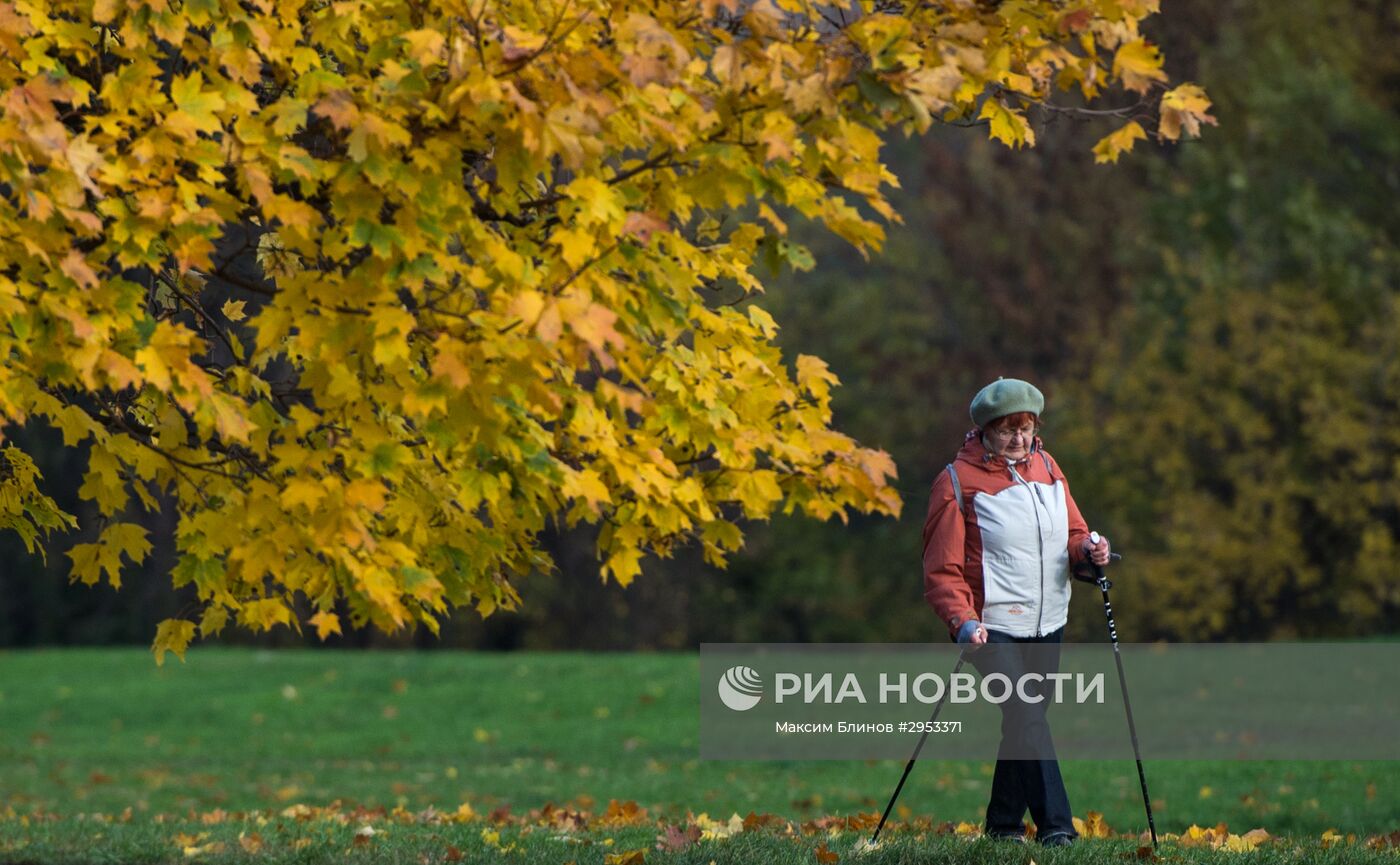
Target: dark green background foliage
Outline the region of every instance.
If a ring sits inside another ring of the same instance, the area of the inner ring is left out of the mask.
[[[1398,10],[1380,0],[1345,3],[1180,0],[1151,22],[1149,36],[1163,44],[1173,78],[1205,85],[1221,122],[1198,143],[1177,147],[1145,143],[1116,166],[1094,166],[1089,148],[1115,121],[1040,112],[1035,151],[1013,152],[957,127],[889,142],[888,160],[903,183],[897,203],[906,224],[892,227],[884,253],[868,263],[834,238],[794,225],[818,262],[813,272],[779,274],[761,302],[784,327],[779,338],[790,359],[800,352],[821,355],[842,379],[835,410],[840,428],[896,457],[906,509],[901,520],[854,518],[850,526],[789,518],[750,527],[748,549],[725,572],[706,568],[692,552],[646,563],[643,576],[627,590],[600,585],[587,533],[545,536],[564,572],[525,581],[526,609],[483,621],[461,614],[436,642],[425,635],[351,634],[332,643],[557,648],[690,647],[702,640],[942,640],[947,634],[921,599],[920,534],[930,484],[961,443],[971,394],[997,374],[1033,379],[1047,392],[1044,439],[1065,467],[1085,516],[1127,556],[1117,571],[1118,622],[1128,639],[1261,639],[1392,631],[1400,624],[1400,409],[1397,294],[1400,169]],[[177,614],[187,599],[169,590],[170,524],[150,518],[157,550],[121,592],[63,584],[68,538],[55,545],[46,567],[7,537],[0,550],[13,565],[0,570],[0,644],[149,641],[158,620]],[[85,454],[64,452],[56,436],[33,428],[20,435],[61,505],[93,527],[95,514],[74,496]],[[1071,638],[1100,639],[1104,624],[1093,593],[1080,590],[1071,617]],[[279,633],[242,642],[301,643],[296,634]]]

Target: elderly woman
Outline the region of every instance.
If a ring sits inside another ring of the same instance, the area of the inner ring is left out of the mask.
[[[1106,565],[1110,552],[1107,538],[1094,545],[1060,468],[1042,446],[1037,433],[1045,399],[1040,391],[1025,381],[1001,378],[982,389],[971,402],[970,411],[975,428],[968,433],[956,458],[934,483],[923,533],[924,596],[958,642],[974,647],[989,643],[1050,644],[1024,653],[1025,662],[1014,653],[971,654],[971,660],[981,673],[1058,672],[1060,644],[1068,612],[1072,566],[1086,560]],[[1048,700],[1032,705],[1012,699],[1003,704],[1002,740],[986,815],[986,836],[1024,841],[1023,815],[1029,807],[1040,843],[1060,847],[1078,838],[1045,715]],[[1003,755],[1024,754],[1028,748],[1043,759],[1010,759]]]

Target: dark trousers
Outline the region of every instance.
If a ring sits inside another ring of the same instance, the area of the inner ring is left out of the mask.
[[[1015,696],[1000,704],[1002,715],[1001,740],[986,818],[985,830],[989,835],[1022,832],[1024,813],[1029,809],[1040,839],[1056,833],[1079,837],[1073,826],[1071,808],[1055,754],[1046,712],[1053,695],[1053,683],[1041,681],[1038,692],[1045,698],[1039,703],[1021,701]],[[1039,637],[1016,637],[988,628],[988,644],[1021,643],[1051,644],[1027,653],[1008,648],[970,653],[968,657],[983,677],[995,672],[1006,674],[1014,684],[1024,672],[1058,673],[1063,628]],[[1030,752],[1044,756],[1041,760],[1010,759],[1005,755]],[[1026,691],[1034,697],[1035,687],[1027,687]]]

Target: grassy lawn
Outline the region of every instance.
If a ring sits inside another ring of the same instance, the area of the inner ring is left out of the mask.
[[[646,862],[820,862],[818,844],[846,861],[1122,862],[1137,858],[1134,834],[1146,829],[1133,763],[1066,761],[1062,766],[1076,814],[1098,811],[1116,835],[1061,852],[996,844],[954,827],[980,823],[990,786],[991,761],[920,762],[905,788],[897,821],[879,850],[857,857],[862,816],[881,810],[903,766],[900,762],[725,763],[697,759],[697,656],[648,654],[527,654],[274,652],[201,647],[159,669],[142,649],[72,649],[0,653],[0,861],[405,861],[625,861],[630,850],[646,850]],[[1225,822],[1232,834],[1262,827],[1276,838],[1249,854],[1164,843],[1161,853],[1173,861],[1249,857],[1246,861],[1400,861],[1400,849],[1367,849],[1366,839],[1400,830],[1400,764],[1378,762],[1158,762],[1147,765],[1159,832],[1176,834]],[[776,815],[755,831],[729,833],[731,814]],[[674,851],[657,850],[658,835],[704,828],[700,839],[678,838]],[[606,817],[613,799],[645,810],[617,809]],[[1329,829],[1343,839],[1321,841]]]

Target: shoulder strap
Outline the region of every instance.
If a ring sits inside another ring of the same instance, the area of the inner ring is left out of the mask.
[[[1049,458],[1047,453],[1042,448],[1040,451],[1047,473],[1051,480],[1052,485],[1054,482],[1054,477]]]
[[[958,475],[952,463],[949,463],[946,468],[951,482],[955,498],[960,512],[963,512],[964,508],[961,487]]]

